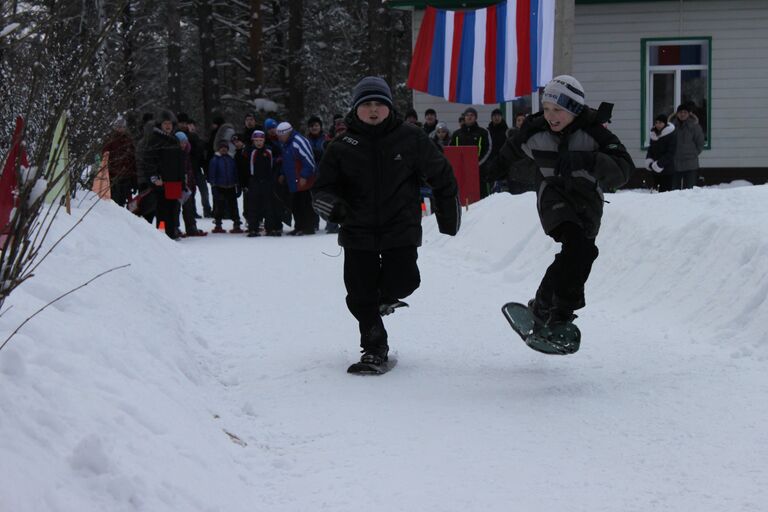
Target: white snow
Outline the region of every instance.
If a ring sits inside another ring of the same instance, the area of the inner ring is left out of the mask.
[[[0,38],[4,37],[8,35],[18,28],[21,25],[18,23],[11,23],[1,29],[0,30]]]
[[[581,351],[567,358],[533,353],[513,333],[499,311],[504,301],[529,299],[557,248],[540,230],[533,196],[495,195],[468,209],[458,238],[440,236],[432,218],[425,219],[424,247],[419,251],[423,286],[407,301],[412,305],[385,319],[400,365],[382,377],[347,376],[345,369],[358,356],[356,324],[345,309],[341,258],[333,235],[252,239],[230,234],[173,242],[144,222],[106,201],[96,208],[28,282],[11,295],[0,322],[2,340],[38,307],[105,270],[130,262],[130,268],[108,274],[57,303],[29,322],[0,353],[0,510],[17,512],[74,511],[436,511],[760,511],[767,504],[768,332],[768,186],[652,194],[628,192],[610,196],[598,244],[601,253],[587,287],[587,307],[579,312],[583,339]],[[54,235],[64,233],[89,206],[88,202],[54,225]]]

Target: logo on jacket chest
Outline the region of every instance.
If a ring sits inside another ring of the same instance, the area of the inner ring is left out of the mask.
[[[347,143],[355,146],[359,144],[359,141],[348,136],[345,136],[342,140]]]

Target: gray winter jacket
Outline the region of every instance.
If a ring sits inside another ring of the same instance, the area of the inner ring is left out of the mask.
[[[699,169],[699,162],[698,157],[704,147],[705,141],[704,133],[695,115],[691,114],[685,122],[681,122],[676,116],[671,122],[676,126],[676,132],[675,171],[680,172],[695,170]]]
[[[614,189],[626,183],[634,167],[633,161],[617,137],[597,121],[597,112],[587,108],[561,133],[552,132],[542,114],[531,116],[516,135],[505,142],[496,161],[490,166],[496,180],[505,177],[522,182],[534,183],[537,188],[537,208],[544,231],[549,234],[563,222],[572,222],[582,227],[589,238],[597,237],[603,211],[603,189]]]

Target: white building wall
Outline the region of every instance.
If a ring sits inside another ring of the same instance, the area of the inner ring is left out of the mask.
[[[768,0],[686,0],[664,2],[577,5],[573,58],[573,74],[584,86],[589,104],[596,107],[602,100],[615,103],[613,122],[610,126],[630,151],[638,167],[642,166],[646,152],[641,149],[641,38],[712,37],[711,149],[703,152],[700,158],[702,167],[768,167]]]

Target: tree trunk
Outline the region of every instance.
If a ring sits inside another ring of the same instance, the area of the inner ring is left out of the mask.
[[[290,121],[293,125],[298,127],[300,122],[304,117],[304,91],[305,87],[303,78],[302,65],[303,29],[303,0],[290,0],[289,5],[290,14],[289,29],[289,49],[288,53],[289,57],[288,65],[289,85],[288,90],[289,94],[288,105],[289,110],[288,115]]]
[[[285,38],[282,30],[277,30],[275,34],[275,38],[277,49],[276,54],[281,56],[281,57],[277,64],[280,89],[282,94],[285,95],[288,88],[288,76],[287,72],[288,66],[287,61],[285,57],[288,53],[285,44]],[[280,3],[280,0],[272,1],[273,16],[275,24],[280,24],[281,22],[282,11]]]
[[[251,66],[252,73],[251,90],[251,94],[252,98],[262,96],[263,92],[264,78],[264,68],[262,44],[263,34],[263,29],[262,14],[261,10],[262,0],[251,0],[250,46]]]
[[[127,100],[127,107],[131,112],[135,112],[138,106],[137,95],[138,87],[135,76],[134,69],[133,25],[133,14],[132,9],[133,5],[133,1],[127,0],[120,22],[120,28],[123,38],[123,61]],[[138,134],[144,127],[138,126]]]
[[[198,27],[203,81],[202,90],[204,121],[207,130],[212,123],[214,107],[219,104],[219,94],[218,71],[216,65],[216,50],[215,39],[213,35],[213,16],[212,0],[197,0]]]
[[[181,100],[180,96],[181,90],[181,35],[180,18],[178,0],[167,0],[166,4],[167,8],[168,37],[167,46],[167,74],[168,78],[167,101],[167,106],[175,112],[179,112],[181,108]]]

